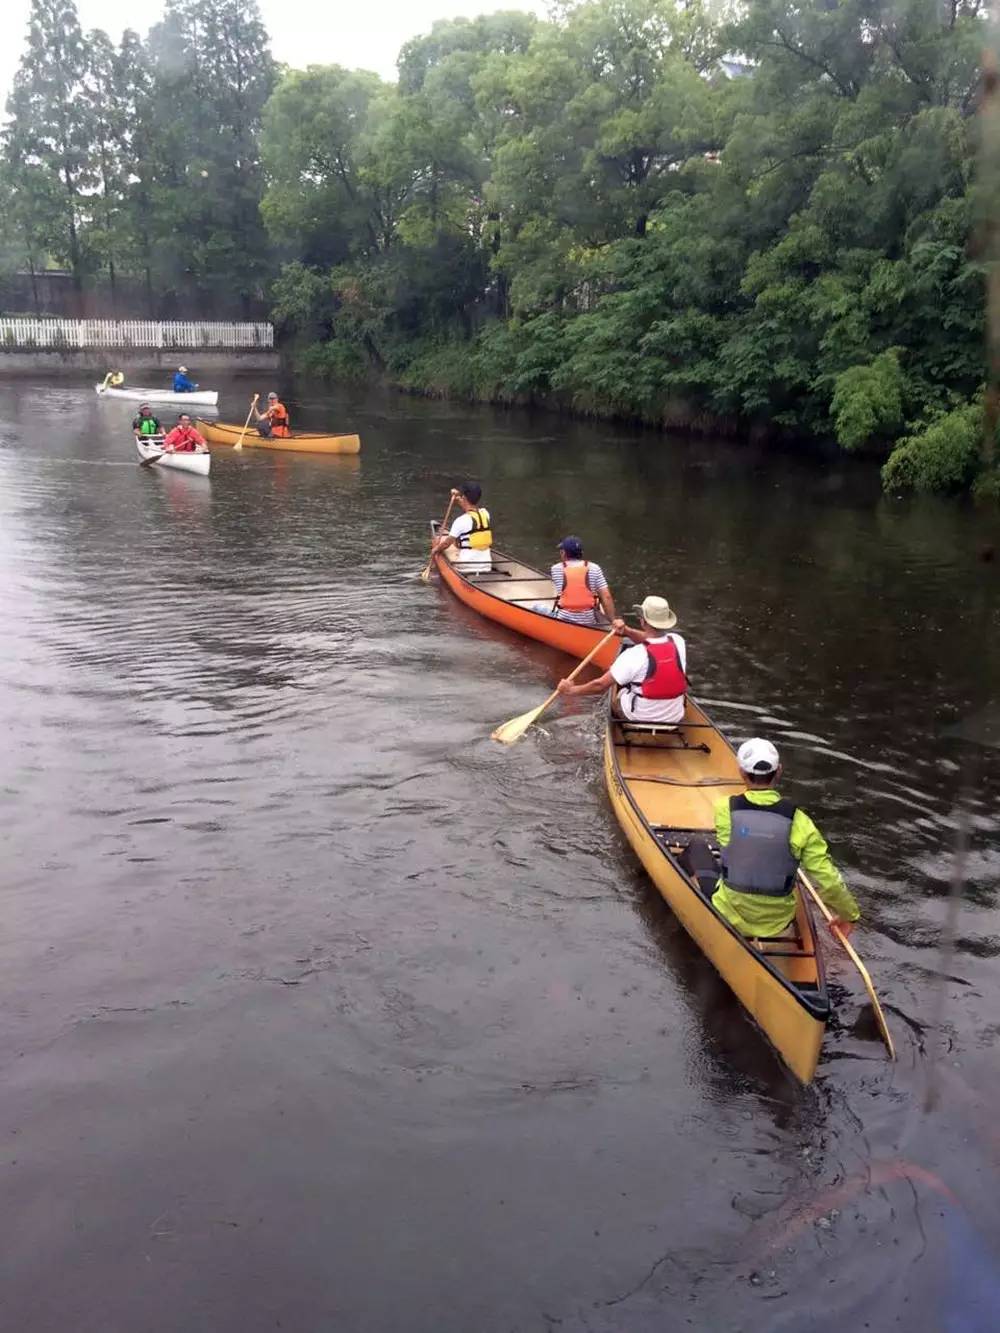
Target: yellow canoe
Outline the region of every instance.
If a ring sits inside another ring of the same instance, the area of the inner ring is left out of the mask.
[[[329,435],[305,432],[295,432],[287,438],[261,437],[251,423],[243,437],[243,447],[299,452],[346,454],[359,454],[361,446],[360,436],[356,434]],[[235,446],[243,432],[243,424],[231,424],[198,419],[197,428],[210,444]]]
[[[814,1075],[831,1007],[811,909],[800,887],[793,939],[748,941],[717,914],[710,901],[718,874],[714,829],[715,802],[744,790],[734,752],[699,705],[688,699],[684,722],[674,730],[619,722],[608,716],[604,755],[605,781],[614,812],[625,834],[663,898],[797,1078],[807,1084]]]

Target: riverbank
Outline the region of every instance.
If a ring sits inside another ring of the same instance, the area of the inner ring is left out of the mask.
[[[622,401],[603,401],[599,395],[519,386],[509,375],[485,374],[474,343],[437,344],[431,351],[421,344],[395,344],[374,356],[358,357],[333,341],[303,348],[285,347],[282,360],[290,372],[334,384],[379,386],[407,396],[470,406],[484,406],[538,411],[577,421],[604,421],[651,430],[774,445],[781,448],[804,444],[821,456],[841,452],[831,438],[814,437],[808,440],[770,422],[745,420],[734,414],[717,413],[680,396],[664,399],[648,407]]]
[[[608,347],[606,363],[592,364],[593,377],[586,384],[568,361],[560,360],[564,340],[548,348],[524,327],[495,322],[468,340],[365,340],[363,345],[342,338],[286,350],[285,361],[291,367],[331,380],[375,380],[408,395],[496,407],[529,408],[579,420],[607,421],[694,436],[750,441],[784,452],[791,448],[822,460],[847,453],[879,463],[885,492],[972,492],[979,500],[1000,498],[999,449],[984,446],[984,404],[980,397],[905,425],[890,435],[881,435],[872,424],[883,409],[883,383],[855,383],[849,407],[839,406],[852,421],[857,441],[849,448],[837,440],[833,422],[837,399],[827,420],[818,415],[813,430],[762,409],[760,415],[718,411],[695,394],[623,391],[624,371],[615,382],[615,368],[640,357],[627,349]],[[635,380],[635,363],[628,366]]]

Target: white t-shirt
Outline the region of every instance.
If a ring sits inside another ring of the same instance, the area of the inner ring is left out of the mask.
[[[619,696],[619,702],[625,715],[637,721],[672,723],[683,719],[685,708],[684,696],[674,699],[646,699],[642,695],[623,688]],[[618,656],[610,669],[612,677],[619,686],[638,685],[645,680],[649,667],[649,658],[644,643],[633,646]],[[686,674],[686,647],[684,639],[678,634],[665,633],[645,642],[650,643],[661,643],[672,640],[676,647],[681,668]]]
[[[479,550],[459,547],[455,559],[465,572],[483,572],[491,570],[492,564],[490,548]],[[463,513],[451,524],[450,535],[456,539],[470,534],[476,529],[471,514]]]

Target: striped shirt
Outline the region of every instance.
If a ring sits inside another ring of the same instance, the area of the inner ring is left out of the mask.
[[[603,620],[599,622],[593,610],[579,611],[558,610],[558,618],[577,625],[594,626],[599,623],[604,624]],[[596,595],[609,587],[601,567],[589,561],[586,576],[587,588]],[[565,580],[562,561],[551,568],[551,576],[557,595],[564,590]],[[583,561],[574,560],[566,562],[572,566],[583,565]]]

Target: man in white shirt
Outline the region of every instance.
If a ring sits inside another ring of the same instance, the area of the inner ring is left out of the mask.
[[[630,721],[669,724],[681,721],[685,712],[686,676],[686,646],[683,637],[668,632],[677,622],[677,617],[665,599],[649,595],[638,608],[642,628],[638,631],[626,629],[627,636],[643,640],[621,653],[609,670],[595,680],[579,685],[563,679],[558,686],[559,692],[569,696],[599,694],[614,686],[620,687],[612,708],[617,716]]]
[[[457,547],[455,561],[463,574],[475,574],[489,572],[491,568],[492,525],[489,511],[480,504],[482,492],[478,483],[467,481],[451,492],[452,498],[457,500],[464,512],[453,522],[448,532],[439,534],[432,547],[431,556],[440,554],[452,546]]]

